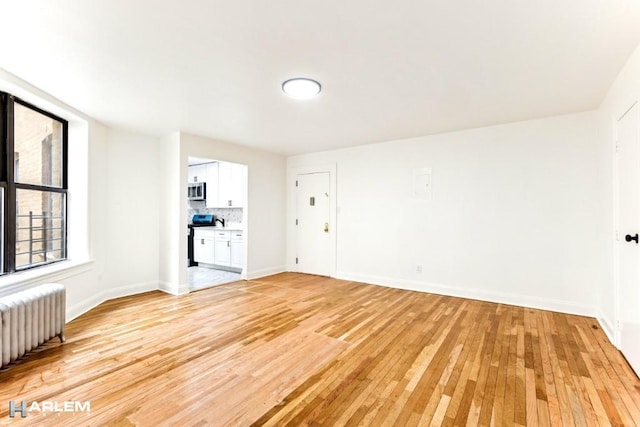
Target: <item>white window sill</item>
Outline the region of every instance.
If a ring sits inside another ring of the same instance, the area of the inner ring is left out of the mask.
[[[18,272],[0,277],[0,296],[8,294],[28,287],[32,284],[50,282],[54,282],[78,275],[91,270],[94,264],[94,260],[90,259],[80,261],[76,260],[67,260],[58,262],[50,265]]]

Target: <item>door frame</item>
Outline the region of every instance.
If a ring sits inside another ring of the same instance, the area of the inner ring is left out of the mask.
[[[248,214],[250,205],[249,200],[249,183],[250,167],[248,162],[229,160],[223,156],[219,156],[205,153],[193,153],[189,152],[182,157],[180,163],[180,205],[186,207],[180,210],[179,242],[185,242],[187,235],[187,225],[189,220],[186,215],[188,203],[187,191],[189,158],[192,157],[209,160],[215,162],[235,163],[244,166],[243,179],[243,193],[244,199],[243,208],[243,225],[244,257],[242,271],[240,274],[240,280],[248,280],[248,265],[250,225],[248,219]],[[188,252],[186,246],[184,251],[179,250],[179,259],[178,280],[181,285],[177,294],[185,294],[193,291],[189,289],[188,276],[188,267],[184,259],[184,255]]]
[[[613,158],[613,232],[613,280],[614,284],[613,288],[614,296],[614,325],[606,325],[606,329],[610,329],[613,334],[607,334],[619,350],[621,346],[621,333],[620,288],[621,284],[620,279],[620,243],[621,235],[619,218],[620,206],[619,178],[620,170],[620,165],[618,153],[619,123],[630,110],[636,106],[640,107],[640,104],[636,98],[626,103],[624,108],[613,116],[611,118],[613,122],[613,142],[612,146]]]
[[[334,230],[330,234],[330,266],[329,273],[330,277],[336,277],[337,265],[337,235],[338,231],[337,218],[337,166],[335,163],[325,164],[306,166],[294,166],[287,169],[287,243],[287,271],[298,272],[298,268],[295,261],[297,249],[297,229],[295,224],[296,216],[297,197],[296,184],[296,177],[300,174],[329,173],[330,185],[330,230]]]

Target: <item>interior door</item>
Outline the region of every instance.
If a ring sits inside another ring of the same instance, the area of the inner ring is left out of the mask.
[[[619,290],[618,295],[619,315],[620,349],[636,373],[640,375],[640,246],[638,242],[638,233],[640,233],[640,121],[639,106],[636,104],[618,120],[617,131],[619,208],[618,213],[619,277]]]
[[[297,268],[299,272],[329,276],[331,272],[331,235],[334,231],[333,226],[330,222],[330,172],[321,172],[319,173],[301,174],[297,175],[296,210]]]

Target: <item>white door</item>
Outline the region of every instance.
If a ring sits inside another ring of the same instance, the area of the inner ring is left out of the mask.
[[[297,175],[296,200],[296,208],[297,270],[301,272],[329,276],[331,272],[331,233],[335,232],[333,224],[330,224],[330,173],[325,171],[320,173],[301,174]]]
[[[619,193],[618,230],[619,260],[619,291],[618,298],[619,309],[620,349],[636,373],[640,374],[640,246],[638,242],[638,234],[640,230],[640,118],[639,111],[640,107],[636,104],[619,119],[617,128],[618,160],[618,189]]]

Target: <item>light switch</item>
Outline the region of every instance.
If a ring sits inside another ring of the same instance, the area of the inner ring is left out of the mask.
[[[422,168],[420,169],[413,169],[413,186],[412,197],[425,200],[431,200],[432,178],[432,168]]]

